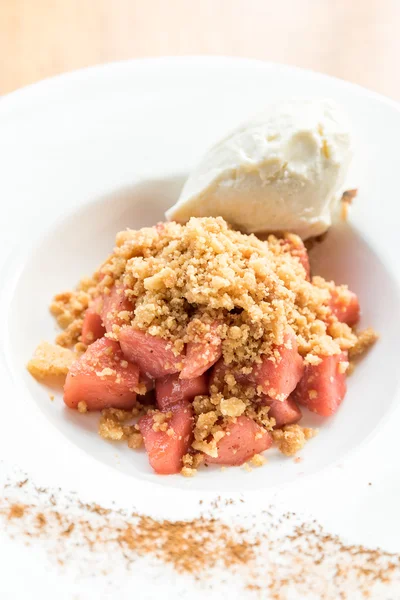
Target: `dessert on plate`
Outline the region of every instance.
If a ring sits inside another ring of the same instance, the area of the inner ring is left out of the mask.
[[[303,239],[326,231],[331,221],[331,212],[349,161],[349,139],[331,103],[315,109],[315,103],[304,103],[290,112],[290,105],[284,105],[280,114],[276,107],[250,133],[227,137],[229,152],[242,143],[249,150],[235,172],[226,168],[222,142],[215,158],[203,161],[208,165],[189,195],[186,190],[167,216],[176,219],[145,228],[118,232],[113,252],[92,276],[81,281],[75,290],[55,296],[50,308],[62,330],[54,345],[41,343],[27,368],[37,378],[64,374],[64,402],[71,410],[101,412],[99,434],[107,440],[125,441],[130,448],[144,447],[155,473],[193,475],[201,465],[240,465],[249,462],[258,467],[265,461],[263,453],[275,444],[287,457],[299,451],[316,432],[300,424],[305,409],[330,418],[338,409],[346,394],[346,378],[353,359],[376,340],[372,330],[356,333],[360,312],[358,297],[344,285],[339,286],[312,273]],[[256,178],[260,183],[256,201],[251,204]],[[249,161],[260,149],[262,136],[266,144],[250,166]],[[249,219],[240,220],[250,202]],[[252,234],[259,221],[262,237]],[[219,198],[214,207],[211,199],[213,192]],[[286,223],[291,223],[293,231],[284,232]],[[302,181],[308,192],[302,196]]]

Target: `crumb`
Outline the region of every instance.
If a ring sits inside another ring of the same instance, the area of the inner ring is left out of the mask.
[[[169,428],[169,422],[172,417],[172,412],[168,412],[154,411],[152,417],[153,415],[153,424],[152,428],[154,432],[161,431],[166,432]]]
[[[340,361],[338,365],[338,372],[341,374],[345,374],[349,368],[349,362],[347,361]]]
[[[130,411],[121,409],[113,408],[104,409],[102,412],[102,416],[112,419],[117,422],[121,423],[125,423],[132,419],[132,416],[135,416],[136,412],[136,406]]]
[[[210,411],[206,413],[201,413],[197,418],[195,422],[194,432],[194,436],[197,441],[202,441],[209,437],[213,426],[217,422],[218,418],[216,411]]]
[[[103,439],[115,441],[120,441],[127,438],[126,437],[122,426],[111,419],[103,417],[101,417],[98,430],[99,434]]]
[[[51,401],[54,401],[55,397],[53,393],[52,395],[50,392],[49,397]]]
[[[367,328],[358,334],[356,343],[349,350],[349,357],[353,359],[360,356],[369,350],[372,345],[377,341],[379,337],[377,333],[371,328]]]
[[[27,365],[28,370],[35,378],[40,380],[56,376],[66,376],[72,364],[76,360],[76,356],[71,350],[46,342],[41,342],[36,349],[32,358]]]
[[[197,441],[195,440],[192,444],[192,448],[196,450],[214,458],[218,457],[218,453],[217,446],[215,440],[211,440],[210,442],[202,441]]]
[[[259,454],[255,454],[251,459],[251,461],[250,461],[254,467],[259,467],[264,465],[267,461],[267,460],[263,455]]]
[[[136,386],[135,391],[138,395],[145,395],[147,392],[146,384],[138,382],[140,383]],[[127,361],[122,361],[120,365],[124,368],[126,368],[128,365]],[[126,363],[126,367],[124,367],[124,365],[122,363]]]
[[[248,472],[252,472],[252,467],[251,469],[250,465],[246,462],[242,465],[244,470]]]
[[[184,466],[189,467],[193,465],[193,455],[192,455],[188,453],[182,457],[182,462]]]
[[[130,436],[136,433],[134,426],[126,426],[123,424],[132,419],[133,415],[133,412],[110,408],[102,411],[98,430],[99,434],[103,439],[115,441],[119,441],[129,439]],[[130,442],[133,443],[138,442],[138,438]]]
[[[193,468],[197,468],[196,469],[204,462],[204,455],[201,453],[196,453],[192,455],[193,457]]]
[[[186,477],[190,477],[194,476],[197,472],[197,470],[196,469],[184,466],[181,470],[181,474]]]
[[[79,413],[83,414],[87,412],[88,410],[88,408],[86,402],[82,401],[81,400],[78,404],[77,408]]]
[[[101,379],[104,379],[108,377],[116,377],[117,373],[118,372],[114,369],[109,368],[111,367],[106,367],[101,370],[103,371],[96,371],[96,375]]]
[[[246,403],[242,400],[238,398],[233,397],[226,399],[222,399],[220,403],[220,408],[222,415],[227,416],[233,417],[237,417],[241,416],[244,412],[246,408]]]
[[[128,436],[127,440],[128,444],[128,447],[132,449],[136,449],[140,448],[143,444],[143,437],[141,433],[139,432],[134,432],[129,435]]]
[[[294,425],[289,425],[285,426],[281,429],[274,430],[272,434],[280,452],[287,456],[292,456],[302,449],[307,441],[316,435],[317,431],[310,428],[304,428],[296,424]]]
[[[213,410],[214,409],[214,405],[213,405],[209,396],[196,396],[194,399],[192,404],[195,414],[198,415],[202,413],[206,413]]]
[[[78,318],[80,319],[76,319],[71,323],[57,336],[55,341],[59,345],[64,347],[69,348],[73,346],[78,343],[82,332],[83,318]]]
[[[306,440],[309,440],[316,436],[318,433],[318,429],[311,428],[307,427],[302,427],[303,433],[305,437]]]
[[[315,366],[321,363],[322,362],[322,358],[314,354],[310,353],[308,353],[305,357],[304,361],[306,365],[309,364]]]
[[[74,347],[74,351],[77,355],[81,355],[82,354],[87,350],[87,346],[83,343],[81,342],[77,342]]]

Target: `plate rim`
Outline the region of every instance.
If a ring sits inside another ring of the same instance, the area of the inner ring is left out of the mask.
[[[133,58],[106,62],[75,69],[47,77],[21,87],[0,97],[0,113],[11,103],[18,101],[47,88],[51,91],[64,82],[68,83],[85,79],[90,79],[115,70],[131,68],[155,68],[167,64],[178,67],[187,66],[191,64],[208,68],[227,66],[235,66],[247,69],[252,67],[257,68],[279,69],[288,73],[301,74],[321,78],[327,81],[332,81],[344,88],[349,88],[367,95],[400,111],[400,102],[364,86],[336,76],[331,75],[312,69],[284,63],[253,58],[209,54],[205,55],[194,54],[181,56],[175,55]]]
[[[92,66],[51,77],[15,91],[3,97],[0,103],[0,117],[4,106],[13,104],[16,98],[21,99],[23,103],[39,90],[39,96],[48,89],[58,91],[59,84],[67,81],[73,85],[82,78],[85,79],[104,75],[116,69],[142,69],[164,67],[167,63],[178,69],[196,64],[203,68],[209,67],[218,68],[225,66],[243,68],[244,72],[251,68],[284,71],[289,74],[294,73],[301,76],[306,75],[315,78],[333,82],[345,89],[354,90],[393,108],[400,113],[400,103],[353,83],[314,71],[288,65],[254,59],[213,56],[194,56],[174,57],[154,57],[113,62],[102,65]],[[18,275],[13,279],[12,288],[16,285],[23,267],[23,260],[30,250],[37,251],[40,240],[44,236],[51,235],[51,231],[64,220],[71,218],[73,214],[83,206],[87,207],[91,201],[88,200],[83,204],[70,209],[64,214],[47,222],[45,227],[23,245],[18,253]],[[347,458],[366,446],[387,422],[398,402],[398,392],[393,398],[388,412],[377,427],[357,446],[347,451],[340,459]],[[303,476],[307,478],[317,477],[322,471],[326,471],[335,466],[335,460],[314,472]],[[299,481],[295,480],[269,487],[270,491],[294,485]],[[162,485],[163,489],[177,490],[182,489],[182,485],[163,486],[161,482],[145,482],[151,484]],[[259,491],[267,492],[268,488],[262,486],[245,491],[257,493]],[[207,493],[204,489],[195,486],[191,489]],[[38,411],[47,422],[48,420],[42,411]],[[7,358],[5,364],[10,369]],[[69,439],[65,438],[68,443],[72,443]],[[238,491],[231,489],[231,493]],[[25,389],[26,394],[30,393]]]

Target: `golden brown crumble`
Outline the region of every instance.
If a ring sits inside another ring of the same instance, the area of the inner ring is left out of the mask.
[[[330,312],[328,305],[333,284],[315,276],[311,282],[307,281],[305,271],[297,256],[292,255],[282,240],[272,235],[265,240],[233,230],[222,218],[192,218],[185,226],[172,222],[136,231],[129,230],[118,234],[114,251],[91,279],[82,281],[76,291],[57,295],[50,308],[61,326],[67,327],[59,341],[64,345],[78,341],[83,314],[91,301],[108,293],[116,282],[123,284],[125,295],[135,303],[132,319],[125,322],[152,335],[170,340],[176,354],[181,352],[185,343],[205,338],[216,322],[226,364],[260,361],[260,354],[270,354],[273,345],[282,343],[285,332],[290,325],[297,336],[300,353],[312,360],[311,356],[335,354],[354,345],[356,338],[349,327],[329,331],[326,322]],[[293,234],[285,234],[291,246],[302,245],[301,239]],[[116,325],[109,335],[117,340],[120,327]]]
[[[74,347],[74,349],[75,353],[79,356],[84,353],[87,349],[87,345],[86,345],[81,342],[77,342]]]
[[[255,454],[251,459],[250,461],[253,466],[255,467],[259,467],[264,465],[267,461],[267,460],[263,455],[259,454]]]
[[[131,411],[127,411],[120,409],[111,408],[102,410],[98,431],[100,436],[104,439],[115,441],[127,440],[128,446],[133,449],[139,448],[142,444],[143,440],[141,433],[137,429],[137,424],[127,424],[148,410],[138,403]]]
[[[207,439],[212,432],[213,427],[219,418],[215,410],[206,413],[202,413],[197,417],[196,421],[196,425],[194,431],[194,436],[197,441],[201,441]]]
[[[222,398],[220,404],[220,409],[223,416],[236,417],[241,416],[244,412],[246,408],[246,403],[242,400],[238,398],[233,397],[228,399]]]
[[[338,365],[338,372],[341,374],[345,374],[348,370],[349,366],[349,362],[347,361],[340,361]]]
[[[161,431],[166,432],[169,428],[169,423],[172,417],[172,412],[168,411],[169,412],[164,413],[157,411],[152,411],[153,420],[153,424],[152,428],[154,432]]]
[[[76,355],[71,350],[46,342],[41,342],[36,349],[32,358],[27,365],[29,371],[36,379],[44,379],[50,377],[66,376],[72,364],[76,359]]]
[[[197,472],[197,469],[196,469],[189,467],[184,466],[181,470],[181,474],[186,477],[190,477],[194,476]]]
[[[77,318],[62,331],[56,338],[55,342],[61,346],[70,347],[79,342],[82,330],[83,318]]]
[[[188,453],[183,456],[182,462],[184,467],[190,467],[194,469],[197,469],[204,461],[204,456],[202,453],[198,453],[190,454]]]
[[[371,329],[357,335],[351,327],[337,320],[330,308],[332,294],[345,305],[349,296],[348,288],[316,276],[309,280],[300,259],[303,243],[298,236],[288,233],[280,238],[271,234],[265,240],[233,230],[222,218],[193,218],[185,225],[169,222],[136,231],[128,230],[117,234],[115,249],[92,277],[81,281],[76,290],[56,295],[50,309],[64,331],[56,338],[59,345],[75,348],[77,354],[86,350],[81,338],[83,318],[88,306],[101,313],[104,298],[111,294],[114,286],[132,302],[132,310],[115,311],[118,322],[105,337],[118,341],[121,327],[131,326],[168,341],[176,356],[183,351],[186,343],[207,340],[212,344],[221,341],[223,360],[226,365],[233,365],[234,369],[221,375],[221,381],[211,387],[209,396],[198,396],[193,400],[194,423],[192,448],[183,463],[182,475],[191,476],[206,455],[217,457],[217,443],[226,435],[227,426],[243,415],[250,418],[261,427],[260,433],[273,430],[276,421],[268,416],[269,408],[253,401],[262,390],[236,380],[235,374],[247,375],[264,354],[272,361],[279,360],[276,345],[293,343],[286,336],[289,329],[294,332],[300,353],[306,364],[318,365],[322,357],[348,351],[351,358],[365,351],[377,338]],[[106,439],[126,440],[131,449],[142,445],[142,438],[135,425],[127,424],[133,417],[150,410],[153,415],[153,430],[165,432],[172,437],[175,433],[170,426],[171,415],[139,406],[131,412],[108,410],[103,411],[99,427],[99,434]],[[292,455],[304,445],[309,431],[294,424],[273,432],[274,438],[283,454]],[[107,367],[96,374],[105,379],[117,372]],[[348,361],[343,360],[339,365],[339,372],[344,373],[350,369]],[[146,394],[146,386],[141,382],[135,391],[139,394]],[[356,193],[351,189],[345,202],[349,203]],[[123,359],[120,366],[127,368],[128,362]],[[263,458],[254,457],[255,464]],[[69,351],[56,346],[61,352]]]
[[[293,425],[287,425],[280,429],[274,430],[272,433],[273,438],[279,449],[285,456],[292,456],[294,455],[303,448],[306,442],[317,434],[317,430],[303,427],[297,424]]]
[[[210,442],[203,441],[199,441],[195,440],[192,444],[193,449],[197,450],[200,452],[204,453],[204,454],[214,458],[218,457],[218,451],[216,442],[213,438]]]
[[[122,424],[115,419],[106,415],[102,414],[99,424],[99,435],[104,439],[118,441],[126,439]]]
[[[360,356],[370,349],[371,346],[377,341],[379,337],[377,333],[371,328],[367,328],[359,333],[355,345],[350,348],[349,353],[349,357],[353,359]]]
[[[128,434],[127,439],[127,443],[129,448],[134,449],[140,448],[143,444],[143,438],[142,434],[138,431],[132,431],[134,432]]]
[[[136,386],[135,391],[138,395],[144,395],[147,393],[147,389],[145,384],[144,383],[140,383]],[[123,368],[126,368],[128,365],[127,361],[121,361],[121,363],[120,363]],[[123,363],[126,363],[126,366],[123,365]]]
[[[212,404],[211,399],[209,396],[196,396],[193,401],[192,406],[196,415],[199,415],[203,413],[206,413],[213,410],[214,409],[214,405]]]
[[[82,414],[87,412],[88,408],[86,402],[82,401],[80,401],[77,408],[78,410],[78,412],[82,413]]]

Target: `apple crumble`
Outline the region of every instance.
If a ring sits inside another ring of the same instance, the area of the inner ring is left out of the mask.
[[[74,291],[57,294],[49,308],[63,331],[56,339],[58,345],[42,344],[27,367],[34,376],[40,378],[57,373],[65,375],[64,400],[68,407],[81,411],[101,411],[99,434],[107,440],[126,441],[131,448],[145,447],[151,465],[157,473],[177,473],[191,477],[202,464],[240,465],[251,459],[254,466],[264,464],[263,452],[274,443],[287,457],[295,454],[314,433],[298,425],[302,406],[326,417],[335,413],[345,396],[349,359],[366,351],[377,337],[372,330],[356,332],[360,311],[358,297],[345,286],[311,275],[307,251],[301,239],[294,234],[270,235],[265,240],[234,230],[221,217],[190,218],[186,225],[170,222],[138,230],[128,230],[118,233],[114,250],[92,277],[82,280]]]

